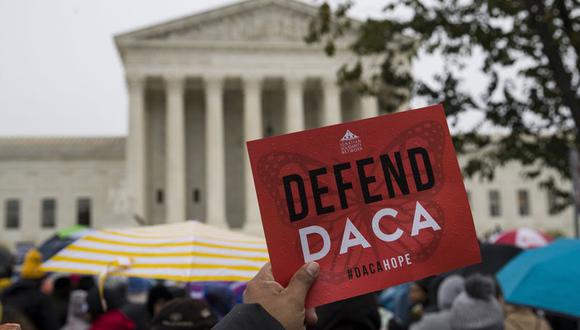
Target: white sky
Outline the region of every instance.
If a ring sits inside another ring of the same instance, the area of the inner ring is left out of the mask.
[[[113,35],[235,2],[231,0],[76,0],[0,0],[0,136],[99,135],[126,135],[126,92],[121,62],[113,42]],[[358,18],[376,16],[384,4],[385,0],[358,0],[352,14]],[[413,71],[418,74],[432,71],[438,61],[428,59],[418,62]],[[467,84],[478,89],[477,78]],[[313,0],[306,0],[314,4],[320,3]]]

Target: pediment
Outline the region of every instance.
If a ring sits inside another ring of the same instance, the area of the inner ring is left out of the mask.
[[[302,42],[307,32],[310,19],[316,15],[318,8],[293,0],[249,0],[225,7],[154,26],[144,29],[118,36],[118,40],[161,41],[246,41],[271,42],[289,41]]]

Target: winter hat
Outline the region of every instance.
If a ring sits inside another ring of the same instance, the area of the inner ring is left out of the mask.
[[[438,292],[438,306],[440,310],[446,310],[451,308],[453,302],[458,295],[464,290],[464,285],[465,281],[462,276],[456,275],[451,275],[444,280],[439,287]]]
[[[210,330],[218,321],[216,316],[212,311],[210,306],[203,300],[187,298],[179,298],[171,301],[164,306],[159,313],[153,320],[151,330]]]
[[[26,253],[22,267],[21,274],[20,273],[21,278],[26,279],[38,279],[42,278],[46,273],[40,269],[42,262],[42,254],[36,249],[31,249]]]
[[[494,282],[492,278],[478,274],[474,274],[465,280],[465,291],[459,294],[452,304],[450,321],[452,330],[503,330],[504,326],[504,318],[502,309],[499,303],[494,296]]]

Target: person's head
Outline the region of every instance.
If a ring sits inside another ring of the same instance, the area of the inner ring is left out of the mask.
[[[94,287],[95,287],[95,281],[94,276],[90,275],[84,275],[79,278],[78,282],[77,289],[82,290],[88,292]]]
[[[118,309],[122,307],[126,302],[126,291],[123,286],[118,285],[114,287],[108,287],[104,288],[103,294],[107,309],[105,311],[103,308],[100,297],[98,288],[95,287],[89,291],[87,297],[88,311],[92,320],[95,320],[101,315],[108,311]]]
[[[431,278],[426,278],[415,282],[411,284],[409,291],[409,300],[412,304],[416,304],[420,303],[423,304],[427,302],[428,298],[428,291]]]
[[[149,289],[146,305],[149,314],[153,316],[158,314],[162,307],[168,302],[174,298],[172,292],[165,286],[161,284],[157,284]]]
[[[438,306],[440,310],[446,310],[451,308],[453,302],[460,293],[463,292],[465,280],[459,275],[452,275],[444,279],[438,289]]]
[[[320,306],[316,308],[316,313],[318,320],[315,325],[315,330],[346,330],[350,329],[365,330],[373,330],[380,329],[381,323],[381,318],[378,307],[378,297],[374,292],[362,295]]]
[[[221,318],[228,313],[233,307],[234,303],[234,299],[233,292],[227,286],[221,285],[214,285],[208,286],[205,290],[205,299],[212,308]]]
[[[151,330],[210,330],[218,321],[217,317],[212,311],[211,307],[203,300],[187,298],[178,298],[167,303],[154,318],[152,322]]]
[[[56,297],[64,299],[68,299],[72,289],[72,283],[69,277],[62,276],[55,279],[53,284],[53,288],[52,295]]]
[[[492,278],[478,274],[474,274],[465,280],[465,291],[459,294],[452,304],[450,320],[452,330],[503,330],[504,324],[504,317],[502,309],[499,303],[495,297],[494,282]]]
[[[41,270],[42,258],[42,254],[36,249],[31,249],[26,253],[22,267],[20,277],[23,279],[29,279],[34,280],[44,278],[45,272]]]

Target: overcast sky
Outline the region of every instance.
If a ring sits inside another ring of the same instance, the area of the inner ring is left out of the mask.
[[[0,0],[0,136],[99,135],[125,135],[127,130],[127,118],[126,93],[121,62],[113,42],[113,35],[235,2],[230,0],[47,0]],[[379,13],[385,0],[358,0],[353,12],[354,17],[362,18]],[[414,72],[421,72],[433,67],[433,63],[424,61],[415,65]],[[306,0],[314,4],[319,3],[313,0]]]

